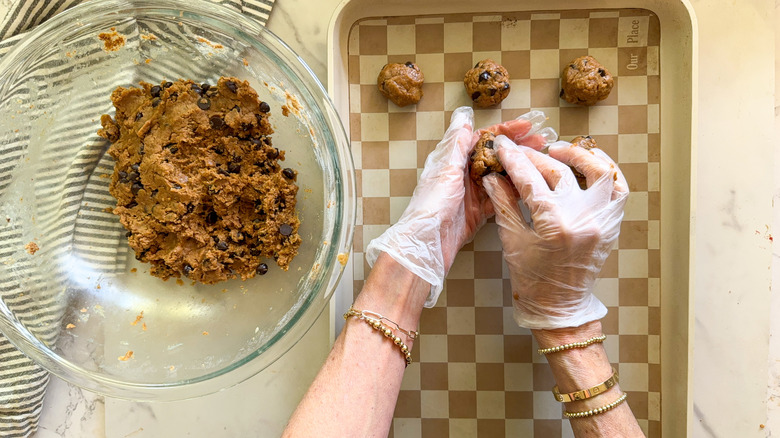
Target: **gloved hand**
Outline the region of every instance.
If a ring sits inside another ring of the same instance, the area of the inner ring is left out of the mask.
[[[468,162],[470,153],[479,137],[479,133],[473,131],[473,110],[469,107],[460,107],[453,112],[450,125],[441,141],[429,155],[411,200],[398,222],[369,244],[366,250],[367,261],[372,267],[381,252],[385,252],[404,267],[430,284],[431,290],[424,306],[434,307],[443,287],[443,281],[457,253],[464,244],[471,240],[477,231],[492,214],[492,207],[483,189],[477,186],[468,175]],[[527,141],[533,144],[540,144],[555,136],[554,131],[540,129],[545,117],[537,111],[486,129],[512,137],[517,141]]]
[[[515,320],[520,326],[533,329],[549,329],[578,326],[604,317],[608,309],[591,293],[594,283],[618,236],[625,203],[629,192],[627,182],[615,163],[602,151],[596,148],[589,151],[566,142],[557,142],[549,146],[549,156],[528,147],[516,145],[506,137],[500,135],[495,141],[498,157],[512,182],[494,173],[483,178],[483,185],[493,204],[505,258],[510,272]],[[569,164],[586,176],[588,189],[580,190]],[[524,219],[515,193],[530,211],[530,222]]]

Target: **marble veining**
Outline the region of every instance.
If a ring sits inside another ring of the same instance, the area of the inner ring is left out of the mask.
[[[694,403],[694,414],[696,418],[694,425],[695,432],[693,436],[703,438],[705,437],[716,438],[719,436],[716,432],[710,425],[707,420],[705,415],[697,403]]]

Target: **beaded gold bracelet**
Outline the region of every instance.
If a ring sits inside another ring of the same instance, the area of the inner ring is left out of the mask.
[[[542,355],[546,355],[551,353],[555,353],[566,350],[577,348],[582,348],[586,347],[595,343],[602,343],[606,339],[606,335],[602,334],[602,335],[591,338],[581,342],[576,342],[548,348],[538,349],[538,354]]]
[[[576,412],[571,412],[565,411],[564,414],[567,418],[571,419],[576,418],[583,418],[601,414],[606,412],[616,407],[625,401],[627,397],[627,393],[623,393],[618,399],[604,406],[586,411]]]
[[[617,384],[619,380],[619,376],[616,370],[612,367],[613,374],[605,381],[600,384],[590,388],[569,393],[560,393],[559,388],[556,384],[552,391],[556,400],[560,402],[569,402],[588,399],[601,394],[605,392]]]
[[[411,331],[403,329],[396,323],[389,319],[375,312],[363,310],[357,310],[351,307],[343,316],[345,320],[351,317],[364,321],[376,330],[392,341],[395,345],[399,347],[406,362],[406,366],[412,363],[411,354],[407,346],[402,339],[394,334],[392,329],[384,325],[381,321],[386,321],[393,324],[397,330],[406,335],[409,339],[414,340],[419,335],[419,331]]]

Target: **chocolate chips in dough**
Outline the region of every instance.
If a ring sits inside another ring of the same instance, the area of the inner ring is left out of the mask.
[[[216,85],[196,83],[190,80],[167,81],[154,85],[142,82],[140,88],[118,88],[110,95],[117,112],[115,118],[105,115],[101,117],[102,129],[97,133],[112,142],[108,152],[116,161],[109,189],[118,202],[114,211],[127,231],[128,240],[139,261],[151,263],[150,274],[165,279],[183,275],[195,281],[211,284],[237,277],[245,279],[268,272],[267,260],[274,260],[282,269],[287,270],[302,241],[298,233],[300,223],[296,213],[297,171],[282,167],[279,162],[285,158],[285,152],[273,146],[270,136],[273,132],[268,119],[271,106],[260,100],[255,90],[245,81],[230,77],[221,77]]]

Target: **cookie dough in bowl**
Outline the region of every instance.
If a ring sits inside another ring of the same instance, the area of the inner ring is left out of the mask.
[[[142,87],[116,88],[111,97],[116,110],[115,119],[105,114],[101,119],[103,127],[98,134],[113,142],[108,152],[116,161],[110,187],[111,194],[117,198],[115,213],[128,231],[126,235],[138,261],[151,263],[150,274],[165,279],[183,276],[202,283],[211,284],[237,277],[245,280],[268,271],[267,262],[274,262],[287,271],[302,242],[298,232],[300,223],[295,210],[298,187],[295,183],[297,171],[280,165],[286,153],[272,144],[269,103],[260,101],[256,91],[244,80],[223,77],[215,84],[198,84],[190,80],[164,81],[159,86],[141,82]]]
[[[0,209],[6,217],[0,244],[19,249],[7,264],[0,263],[0,277],[13,287],[0,298],[0,330],[32,360],[60,378],[93,392],[129,400],[181,400],[215,392],[245,381],[278,360],[298,342],[313,325],[329,302],[351,253],[356,207],[354,168],[347,137],[339,117],[322,84],[287,45],[251,18],[207,0],[90,0],[58,14],[31,30],[0,59],[0,112],[13,115],[12,123],[0,123],[0,145],[10,177],[0,195]],[[107,52],[99,35],[113,29],[127,40],[123,46]],[[28,314],[32,306],[18,306],[19,297],[47,315],[45,320]],[[31,241],[40,248],[33,255],[24,247]],[[109,153],[125,135],[128,143]],[[119,86],[118,107],[110,97]],[[101,128],[114,143],[96,134]]]

